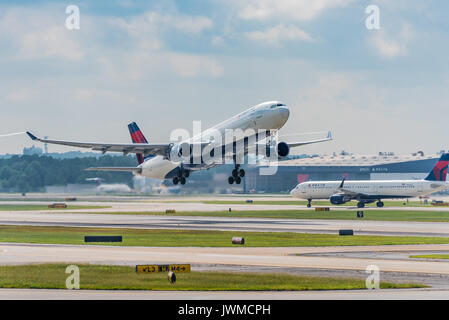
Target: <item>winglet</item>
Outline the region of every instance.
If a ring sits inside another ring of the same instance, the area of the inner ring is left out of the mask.
[[[344,182],[345,182],[345,178],[343,178],[339,187],[339,189],[343,188]]]
[[[26,133],[33,141],[40,140],[38,138],[28,131]]]
[[[333,140],[332,135],[330,130],[328,133],[327,139],[332,140],[332,138]]]

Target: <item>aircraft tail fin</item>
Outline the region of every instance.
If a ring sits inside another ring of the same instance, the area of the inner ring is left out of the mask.
[[[136,123],[134,122],[133,122],[128,125],[128,127],[131,137],[133,143],[148,143],[147,140]],[[139,164],[142,164],[144,162],[145,158],[144,159],[144,154],[136,154],[137,158]]]
[[[445,153],[444,155],[443,153],[439,160],[431,171],[425,179],[425,180],[432,181],[446,181],[448,168],[449,160],[449,153]]]

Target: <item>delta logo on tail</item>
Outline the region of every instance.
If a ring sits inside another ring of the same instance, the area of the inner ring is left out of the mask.
[[[148,143],[147,140],[136,123],[132,121],[132,123],[128,125],[128,127],[131,137],[133,143]],[[139,165],[143,163],[145,159],[143,154],[136,154]]]
[[[449,153],[444,153],[429,174],[425,179],[425,180],[432,181],[446,181],[447,174],[449,161]]]

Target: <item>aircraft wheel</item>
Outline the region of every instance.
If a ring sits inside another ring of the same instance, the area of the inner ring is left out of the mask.
[[[240,184],[241,182],[241,178],[240,177],[236,177],[235,180],[236,184]]]
[[[190,173],[190,172],[186,170],[185,172],[184,170],[184,177],[187,178],[189,177]]]
[[[245,172],[244,169],[240,169],[239,173],[240,177],[244,177],[245,176]]]
[[[364,208],[365,206],[366,205],[362,202],[358,202],[357,205],[358,208]]]
[[[228,178],[228,182],[229,184],[233,184],[234,182],[234,176],[233,178],[232,176]]]
[[[308,202],[307,207],[310,208],[311,206],[310,202],[309,204]]]
[[[181,185],[184,185],[186,182],[186,178],[185,177],[181,177],[180,180]]]
[[[381,201],[379,201],[376,203],[377,207],[382,208],[380,207],[384,207],[384,203]]]
[[[232,176],[235,178],[238,177],[238,170],[236,169],[235,168],[232,172]]]
[[[176,185],[179,183],[179,178],[178,177],[174,177],[173,180],[173,184]]]

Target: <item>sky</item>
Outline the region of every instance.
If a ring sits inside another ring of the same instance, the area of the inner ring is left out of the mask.
[[[150,143],[166,143],[173,129],[184,128],[192,132],[192,121],[201,120],[205,129],[253,105],[270,100],[280,100],[290,107],[290,119],[280,131],[281,135],[302,134],[288,138],[287,142],[326,136],[306,133],[332,130],[335,141],[299,148],[294,152],[329,154],[343,150],[358,154],[376,154],[381,151],[407,154],[421,150],[429,155],[448,148],[449,84],[449,2],[441,0],[369,0],[365,1],[347,0],[201,0],[129,1],[125,0],[90,1],[7,1],[0,2],[0,154],[17,153],[33,144],[25,135],[1,136],[28,130],[39,136],[65,140],[126,143],[130,142],[127,124],[136,120]],[[75,4],[80,10],[80,29],[66,28],[66,7]],[[379,9],[379,29],[368,29],[366,7],[376,5]],[[76,150],[68,147],[49,146],[50,153]]]

